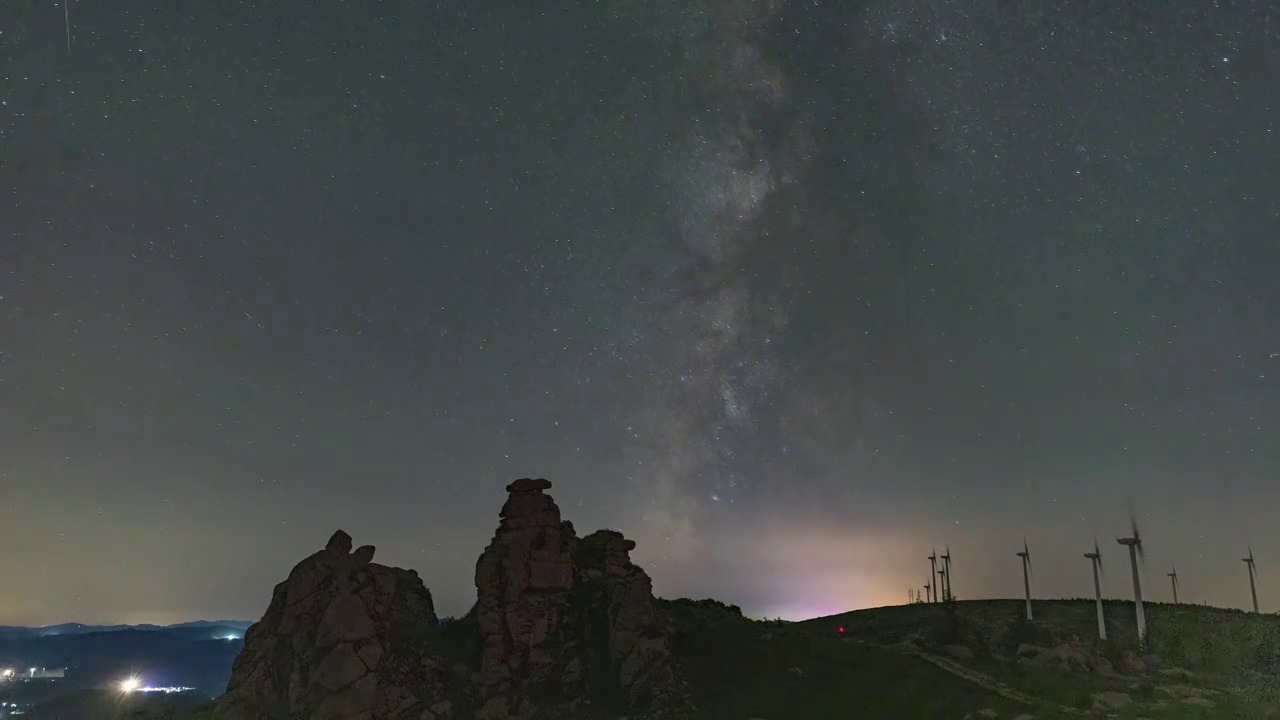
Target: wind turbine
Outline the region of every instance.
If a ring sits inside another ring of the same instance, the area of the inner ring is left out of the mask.
[[[1179,604],[1178,595],[1178,575],[1176,571],[1176,565],[1174,565],[1171,572],[1166,574],[1171,580],[1173,595],[1173,600],[1174,604]]]
[[[941,556],[944,566],[945,572],[944,595],[944,600],[954,600],[952,590],[951,556],[948,544],[945,549],[945,554]]]
[[[947,578],[947,572],[945,568],[937,571],[937,574],[939,579],[936,586],[942,588],[941,593],[945,603],[947,596],[947,589],[948,585]]]
[[[1141,538],[1136,519],[1131,514],[1132,537],[1118,538],[1117,543],[1128,547],[1131,562],[1134,590],[1138,640],[1140,645],[1145,642],[1146,628],[1141,586],[1138,564],[1138,559],[1141,555],[1145,563],[1145,556],[1143,552]]]
[[[931,593],[932,583],[927,581],[923,586],[925,593],[926,602],[933,602]],[[932,580],[932,577],[929,579]]]
[[[1024,535],[1024,550],[1016,554],[1021,558],[1022,569],[1024,580],[1024,585],[1026,608],[1026,619],[1029,621],[1033,620],[1030,585],[1031,563],[1029,549]]]
[[[1259,607],[1257,597],[1255,577],[1256,573],[1255,562],[1251,547],[1250,546],[1248,556],[1241,560],[1246,563],[1249,574],[1250,587],[1251,591],[1253,609],[1254,613],[1259,613]]]
[[[1101,555],[1096,536],[1094,552],[1084,554],[1085,557],[1090,559],[1094,582],[1099,635],[1100,640],[1107,640],[1103,603],[1099,578],[1102,567]]]
[[[931,554],[928,558],[931,564],[930,578],[932,582],[934,576],[938,574],[937,567],[937,559],[938,559],[935,546],[932,550]],[[935,582],[931,602],[936,602],[937,600],[939,586]]]

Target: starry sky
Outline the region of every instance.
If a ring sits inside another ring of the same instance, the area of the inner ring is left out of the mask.
[[[1177,563],[1183,599],[1243,608],[1249,592],[1241,556],[1255,548],[1264,610],[1280,609],[1280,240],[1280,12],[1264,0],[1008,3],[949,0],[701,0],[346,2],[7,0],[0,24],[0,527],[4,527],[0,624],[257,618],[291,566],[342,527],[387,563],[419,570],[443,614],[463,614],[474,599],[474,561],[492,534],[509,479],[541,476],[579,533],[610,526],[630,536],[660,595],[718,596],[757,616],[806,617],[899,602],[928,579],[929,548],[951,545],[958,597],[1018,597],[1022,538],[1030,543],[1038,595],[1090,595],[1088,549],[1101,539],[1108,597],[1131,596],[1120,537],[1132,507],[1146,535],[1148,596],[1168,600],[1167,566]]]

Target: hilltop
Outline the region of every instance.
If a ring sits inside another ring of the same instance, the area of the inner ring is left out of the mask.
[[[817,637],[839,635],[849,644],[886,648],[923,661],[1008,697],[1019,697],[1024,708],[1035,717],[1202,718],[1280,718],[1280,617],[1198,605],[1145,603],[1148,630],[1146,646],[1139,653],[1133,601],[1104,601],[1108,640],[1097,639],[1096,609],[1093,600],[1035,601],[1035,621],[1026,622],[1021,600],[985,600],[889,607],[847,613],[793,624],[787,631]]]
[[[844,720],[848,718],[942,720],[993,718],[1036,720],[1085,717],[1162,720],[1269,720],[1280,716],[1280,691],[1269,659],[1279,646],[1280,618],[1198,606],[1151,605],[1152,648],[1138,667],[1123,667],[1135,639],[1131,603],[1112,601],[1106,606],[1111,641],[1099,644],[1091,601],[1044,601],[1036,604],[1037,622],[1021,622],[1022,603],[1014,600],[958,601],[950,605],[912,605],[863,610],[803,622],[761,621],[744,618],[736,607],[712,600],[657,600],[671,644],[672,660],[689,702],[684,718],[703,720]],[[451,643],[450,658],[464,663],[471,615],[442,626]],[[197,713],[142,715],[136,717],[210,720],[212,707]],[[587,707],[569,718],[615,720],[621,715]],[[460,713],[451,716],[461,720],[474,716]]]
[[[1097,641],[1094,605],[1087,601],[1037,601],[1035,622],[1026,622],[1018,601],[980,601],[879,608],[797,623],[745,619],[737,607],[711,600],[654,599],[648,575],[629,560],[634,543],[616,531],[602,530],[580,537],[545,491],[550,481],[523,479],[510,484],[497,529],[476,564],[477,604],[461,619],[437,619],[430,591],[415,571],[374,564],[375,549],[337,531],[324,548],[303,559],[275,589],[264,617],[247,631],[226,692],[211,706],[182,715],[190,720],[282,720],[301,717],[331,720],[617,720],[833,720],[854,717],[932,719],[1109,717],[1118,719],[1275,718],[1280,707],[1280,619],[1197,606],[1149,604],[1149,645],[1139,653],[1131,602],[1107,603],[1109,641]]]
[[[754,621],[742,618],[736,608],[713,601],[661,601],[673,631],[675,660],[699,711],[688,717],[736,719],[937,718],[997,718],[1035,720],[1083,717],[1140,718],[1261,720],[1280,717],[1280,664],[1280,617],[1191,605],[1148,604],[1148,648],[1138,654],[1133,602],[1105,602],[1109,641],[1098,641],[1094,602],[1081,600],[1043,601],[1035,603],[1036,622],[1025,622],[1023,601],[997,600],[897,606],[857,611],[802,622]]]

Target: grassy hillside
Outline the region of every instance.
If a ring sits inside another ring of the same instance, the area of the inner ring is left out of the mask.
[[[1233,720],[1280,718],[1280,617],[1191,605],[1147,604],[1148,644],[1139,653],[1133,603],[1117,601],[1104,603],[1109,638],[1104,642],[1097,640],[1096,610],[1092,600],[1035,602],[1035,622],[1026,623],[1021,600],[956,602],[951,605],[914,605],[853,612],[795,624],[794,631],[817,637],[837,636],[841,626],[849,642],[891,647],[904,654],[920,657],[941,657],[988,680],[1046,703],[1034,717],[1073,716],[1059,705],[1088,715],[1099,693],[1124,693],[1130,704],[1099,714],[1123,718],[1229,718]],[[1036,653],[1028,647],[1020,658],[1019,648],[1027,644],[1044,648],[1068,647],[1066,654],[1080,655],[1083,666],[1072,672],[1051,662],[1045,667],[1036,666],[1025,658]],[[1145,669],[1138,671],[1129,666],[1140,659]]]
[[[941,604],[886,607],[807,621],[800,624],[820,634],[844,624],[849,635],[880,644],[895,644],[912,632],[937,645],[959,642],[968,645],[979,656],[1012,655],[1021,643],[1049,646],[1065,643],[1087,645],[1114,660],[1125,650],[1138,647],[1134,604],[1130,601],[1104,601],[1108,643],[1098,643],[1095,603],[1091,600],[1036,601],[1033,606],[1035,622],[1026,624],[1022,600],[956,601],[954,619]],[[1167,663],[1199,673],[1263,673],[1274,677],[1280,670],[1280,617],[1197,605],[1145,603],[1148,632],[1146,652],[1154,653]]]
[[[849,642],[834,633],[815,633],[800,625],[750,621],[718,603],[678,601],[663,604],[676,629],[674,647],[696,709],[694,717],[707,720],[746,720],[751,717],[772,720],[875,718],[958,719],[988,708],[1000,717],[1014,718],[1018,704],[915,658],[884,648]]]

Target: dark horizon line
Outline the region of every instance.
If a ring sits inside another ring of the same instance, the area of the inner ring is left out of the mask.
[[[153,627],[165,629],[188,627],[203,625],[244,624],[242,623],[255,624],[259,620],[247,620],[224,619],[214,620],[197,619],[193,620],[167,624],[155,623],[114,623],[110,622],[88,623],[77,621],[70,621],[44,624],[40,625],[16,625],[8,624],[0,625],[0,629],[39,630],[49,628],[75,626],[87,628],[134,628]]]
[[[76,625],[89,628],[136,628],[150,626],[164,629],[184,627],[199,623],[214,625],[229,623],[256,624],[260,620],[195,620],[169,624],[143,623],[130,624],[124,623],[83,623],[75,621],[35,626],[11,625],[0,625],[0,629],[40,630],[44,628]],[[927,602],[917,603],[901,603],[854,609],[828,615],[822,615],[787,622],[805,622],[845,616],[850,614],[890,608],[910,607],[916,605],[945,605],[945,601]],[[1143,605],[1181,605],[1210,608],[1228,612],[1255,613],[1247,607],[1233,607],[1214,605],[1202,602],[1182,601],[1175,603],[1170,600],[1156,600],[1144,598]],[[1027,599],[1020,597],[990,597],[986,598],[954,598],[955,603],[1002,602],[1024,603]],[[1057,602],[1097,602],[1094,598],[1083,597],[1033,598],[1032,603]],[[1132,598],[1104,598],[1103,602],[1135,603]],[[1257,615],[1276,615],[1280,612],[1260,611]],[[659,598],[655,599],[670,601],[695,598]],[[759,620],[769,621],[773,619],[762,615]],[[438,620],[455,616],[439,615]]]

